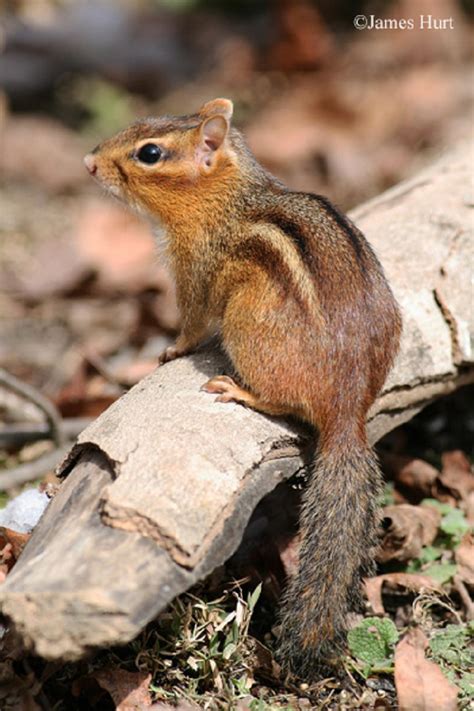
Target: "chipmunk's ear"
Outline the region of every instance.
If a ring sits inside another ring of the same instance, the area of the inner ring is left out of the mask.
[[[221,115],[230,123],[233,113],[233,103],[229,99],[221,98],[217,98],[204,104],[199,111],[199,113],[203,118],[207,118],[218,115]]]
[[[205,168],[210,168],[213,164],[216,151],[222,146],[228,133],[233,109],[232,102],[226,99],[216,99],[203,106],[199,112],[203,119],[199,131],[199,143],[197,151],[197,158],[199,163]]]

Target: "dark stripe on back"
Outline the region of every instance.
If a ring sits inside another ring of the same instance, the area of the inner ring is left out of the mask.
[[[354,251],[357,260],[361,267],[365,266],[367,253],[364,249],[363,237],[359,235],[358,230],[342,212],[331,203],[329,199],[323,196],[312,193],[298,192],[292,192],[291,195],[298,195],[306,197],[318,203],[337,224],[348,239]]]
[[[279,228],[283,233],[290,237],[298,252],[303,262],[311,269],[313,261],[311,253],[308,248],[307,239],[297,223],[281,214],[271,214],[266,219],[270,225],[272,224]]]
[[[355,228],[346,216],[333,205],[328,198],[318,195],[309,194],[307,195],[315,199],[322,205],[348,238],[354,250],[357,259],[360,263],[365,262],[365,254],[361,239],[358,234],[357,228]]]
[[[299,290],[295,282],[294,276],[291,269],[282,256],[276,249],[263,238],[261,238],[257,235],[249,238],[235,247],[235,257],[240,260],[247,260],[252,264],[256,264],[266,270],[273,282],[281,287],[282,295],[285,299],[291,293],[297,302],[302,306],[307,308],[307,304],[298,296]]]

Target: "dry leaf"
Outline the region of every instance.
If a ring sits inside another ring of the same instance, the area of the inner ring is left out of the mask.
[[[426,637],[419,628],[410,630],[407,634],[397,645],[395,652],[395,682],[399,706],[399,711],[456,711],[458,690],[443,674],[438,665],[425,657],[425,650],[428,644]]]
[[[474,475],[472,471],[470,463],[465,454],[459,450],[446,452],[442,456],[442,470],[436,483],[435,492],[436,497],[443,501],[455,504],[459,501],[467,502],[469,497],[474,491]]]
[[[468,532],[463,537],[459,546],[455,552],[455,559],[458,566],[457,574],[466,584],[474,586],[474,538],[473,534]]]
[[[258,673],[259,678],[271,679],[276,682],[281,679],[281,666],[275,661],[274,656],[270,650],[256,639],[253,639],[252,644],[252,654],[250,660],[250,667],[252,671],[252,674]]]
[[[31,533],[23,533],[4,527],[0,526],[0,548],[3,548],[10,543],[12,556],[16,562],[26,544],[31,536]]]
[[[442,453],[442,470],[443,472],[449,469],[456,469],[472,474],[472,468],[469,460],[465,453],[461,450],[453,450]]]
[[[67,384],[59,390],[55,398],[55,403],[63,417],[97,417],[119,397],[122,391],[118,385],[113,387],[101,376],[92,377],[88,371],[88,362],[84,357]]]
[[[420,498],[430,497],[432,494],[432,488],[439,475],[438,470],[424,460],[396,455],[384,455],[383,460],[384,465],[396,481],[398,488],[407,492],[412,497]]]
[[[393,587],[403,587],[411,591],[419,593],[425,589],[439,591],[441,591],[441,586],[429,577],[421,574],[399,573],[387,573],[387,574],[365,579],[364,584],[367,597],[370,604],[375,614],[380,615],[385,614],[382,597],[382,590],[384,582]]]
[[[152,703],[151,697],[148,689],[151,679],[151,674],[147,674],[140,672],[129,672],[119,668],[115,669],[103,669],[94,673],[93,677],[99,684],[104,689],[110,694],[116,706],[116,711],[138,711],[144,708],[149,708]]]
[[[406,561],[419,556],[423,546],[432,544],[437,534],[442,514],[432,507],[413,506],[407,503],[394,506],[388,506],[383,509],[383,517],[389,524],[384,535],[381,548],[376,557],[381,562],[386,562],[392,560]]]
[[[474,525],[474,492],[472,492],[467,498],[465,502],[465,512],[467,521],[470,525]]]

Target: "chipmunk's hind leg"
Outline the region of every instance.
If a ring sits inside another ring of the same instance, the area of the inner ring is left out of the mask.
[[[222,402],[236,402],[269,415],[275,416],[289,414],[287,408],[269,403],[264,401],[250,391],[242,387],[229,376],[224,375],[214,377],[204,384],[201,389],[209,393],[214,393],[219,394],[215,401]]]

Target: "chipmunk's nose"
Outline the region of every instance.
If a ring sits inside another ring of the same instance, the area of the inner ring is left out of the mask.
[[[91,175],[95,174],[97,170],[97,166],[95,158],[93,154],[89,152],[84,158],[84,162],[87,169]]]

